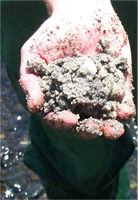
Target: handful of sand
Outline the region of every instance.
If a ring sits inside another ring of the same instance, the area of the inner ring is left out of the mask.
[[[45,101],[41,110],[41,114],[45,117],[49,112],[70,111],[75,114],[79,115],[79,120],[76,131],[81,127],[82,122],[90,117],[101,121],[108,120],[116,120],[117,117],[116,110],[124,96],[125,92],[125,77],[128,71],[129,67],[127,63],[127,59],[121,57],[119,58],[114,57],[109,54],[102,53],[92,58],[93,57],[88,56],[79,54],[75,57],[68,57],[51,62],[47,65],[41,58],[35,57],[31,58],[27,63],[27,66],[30,72],[37,74],[40,78],[40,83],[45,97]],[[98,134],[96,135],[101,135],[100,131]]]

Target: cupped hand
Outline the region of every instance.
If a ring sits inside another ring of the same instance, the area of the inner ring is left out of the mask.
[[[109,39],[108,48],[112,55],[117,57],[121,56],[127,58],[129,67],[125,82],[125,94],[120,105],[116,110],[116,117],[111,120],[106,120],[102,122],[99,120],[91,117],[88,119],[77,129],[78,120],[78,116],[71,112],[67,111],[56,113],[54,111],[47,114],[46,119],[46,123],[50,126],[59,130],[62,130],[71,128],[75,130],[81,137],[90,139],[102,134],[103,133],[105,137],[112,138],[119,138],[124,132],[124,127],[115,119],[124,120],[129,120],[135,115],[135,107],[133,103],[132,88],[132,70],[131,55],[128,37],[120,21],[109,2],[95,7],[90,11],[77,12],[65,10],[63,13],[58,11],[53,13],[41,26],[23,46],[21,50],[20,82],[21,85],[26,94],[27,98],[28,109],[32,112],[38,112],[41,108],[45,100],[40,84],[40,78],[35,74],[30,72],[27,68],[27,62],[33,57],[37,57],[47,63],[68,56],[72,57],[76,55],[76,52],[86,55],[94,56],[100,53],[107,53],[105,47],[101,43],[101,37],[105,37]],[[91,129],[92,134],[84,134],[88,132],[88,124]]]

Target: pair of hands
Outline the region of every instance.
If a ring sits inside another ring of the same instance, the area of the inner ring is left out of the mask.
[[[135,108],[133,102],[131,83],[132,79],[132,72],[131,53],[127,35],[119,19],[114,11],[110,1],[106,1],[100,0],[100,4],[87,0],[88,1],[80,0],[80,5],[76,3],[72,8],[68,7],[72,4],[72,0],[65,5],[64,4],[65,1],[61,0],[62,5],[59,4],[54,7],[55,3],[54,0],[47,0],[48,5],[52,14],[41,26],[23,46],[21,50],[20,82],[20,84],[27,96],[28,109],[32,112],[38,112],[41,108],[44,102],[44,96],[39,83],[40,80],[38,76],[30,72],[27,68],[27,62],[32,56],[41,58],[47,63],[68,56],[74,56],[74,51],[79,51],[81,54],[95,56],[104,51],[97,48],[97,44],[100,43],[99,37],[104,36],[110,41],[109,48],[113,55],[117,57],[120,56],[127,58],[129,66],[129,70],[126,76],[125,85],[125,94],[120,105],[116,111],[118,119],[123,120],[130,119],[135,113]],[[71,128],[78,124],[78,116],[68,111],[57,113],[51,112],[46,115],[46,123],[54,128],[62,131],[65,127]],[[112,123],[106,123],[106,121],[102,124],[93,118],[89,118],[87,121],[91,127],[103,132],[106,137],[112,138],[115,133],[118,137],[123,134],[124,130],[123,127],[117,130]],[[82,131],[85,132],[85,124]],[[90,7],[89,3],[93,5]]]

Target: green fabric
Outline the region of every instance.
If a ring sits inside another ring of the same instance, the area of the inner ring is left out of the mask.
[[[122,199],[128,199],[129,197],[129,180],[128,171],[128,167],[126,164],[120,171],[118,179],[118,189],[116,197],[117,200]]]
[[[126,131],[125,135],[116,141],[110,141],[104,138],[103,136],[90,141],[77,139],[70,131],[63,132],[54,130],[46,126],[37,115],[31,116],[30,125],[30,131],[29,129],[31,143],[26,150],[25,155],[25,163],[38,174],[44,182],[49,191],[60,185],[64,189],[71,191],[78,191],[84,194],[96,196],[107,192],[104,191],[112,192],[112,184],[117,176],[120,170],[133,152],[134,148],[131,139],[127,136],[131,134]],[[26,103],[25,96],[18,83],[19,76],[20,56],[20,49],[23,44],[33,33],[47,17],[44,2],[38,1],[2,1],[2,19],[1,23],[2,33],[1,45],[2,49],[2,56],[6,64],[8,74],[12,84],[22,104],[26,107]],[[133,36],[133,25],[130,21],[134,18],[130,15],[129,18],[131,19],[128,24],[132,32],[131,36]],[[122,16],[126,16],[126,9],[121,9]],[[127,194],[125,187],[122,194]],[[109,186],[111,190],[107,190]],[[123,179],[119,178],[120,182]],[[120,188],[123,186],[120,183]]]
[[[25,162],[32,170],[38,174],[43,182],[42,182],[44,185],[49,199],[115,199],[116,195],[117,179],[111,184],[110,185],[103,194],[98,194],[95,196],[91,196],[85,193],[72,185],[64,179],[57,170],[55,165],[54,167],[49,160],[45,156],[44,157],[42,152],[34,151],[37,149],[32,147],[34,146],[31,144],[29,144],[25,152]],[[113,186],[115,185],[116,187]],[[115,191],[114,189],[115,187]]]
[[[110,147],[107,140],[103,137],[99,137],[94,140],[82,140],[75,137],[71,131],[67,131],[63,132],[52,129],[43,124],[42,121],[37,120],[36,117],[32,116],[30,122],[30,136],[32,143],[34,147],[39,153],[39,155],[42,154],[50,160],[60,173],[63,178],[67,181],[79,189],[86,193],[95,195],[100,192],[100,188],[97,192],[97,187],[99,182],[100,182],[106,171],[112,156],[111,152]],[[94,184],[89,184],[94,181]]]
[[[102,198],[107,199],[119,199],[127,199],[129,187],[127,166],[122,167],[132,153],[134,149],[132,144],[129,144],[130,140],[126,138],[130,136],[130,132],[126,127],[126,134],[121,138],[117,141],[106,140],[104,138],[100,138],[101,141],[105,140],[108,147],[111,154],[114,153],[113,160],[108,159],[108,168],[103,166],[104,160],[107,156],[100,156],[103,144],[100,146],[99,138],[96,142],[95,140],[90,141],[90,145],[96,143],[97,147],[93,147],[90,149],[95,151],[91,151],[89,155],[87,148],[87,141],[82,141],[79,143],[83,145],[75,145],[77,148],[71,149],[67,151],[67,155],[69,154],[71,157],[65,160],[66,151],[65,147],[61,145],[61,152],[53,146],[53,142],[52,145],[48,136],[48,134],[52,135],[56,137],[52,129],[47,133],[43,128],[40,121],[36,117],[32,115],[30,122],[30,128],[29,130],[31,142],[25,152],[25,162],[32,170],[38,174],[43,181],[46,188],[47,192],[51,198],[60,198],[58,197],[69,198],[92,197],[102,199]],[[59,132],[59,134],[71,134],[70,132]],[[98,165],[103,168],[100,172],[98,168]],[[69,143],[67,147],[72,146],[72,143]],[[81,157],[80,154],[83,150],[83,154]],[[101,151],[98,156],[97,151]],[[84,164],[84,160],[87,165],[83,166]],[[75,151],[72,154],[72,150],[77,150]],[[96,162],[95,168],[93,163]],[[85,153],[85,161],[83,156]],[[78,180],[77,174],[80,178]],[[88,178],[87,183],[86,180],[87,176]],[[83,148],[79,149],[80,146]],[[124,150],[127,154],[125,155]],[[74,137],[72,134],[72,139]],[[80,158],[80,160],[75,158]],[[96,158],[99,157],[99,160]],[[119,170],[120,172],[118,176]]]

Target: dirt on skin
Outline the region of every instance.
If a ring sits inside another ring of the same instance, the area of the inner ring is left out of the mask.
[[[45,96],[45,102],[41,110],[41,114],[44,116],[50,112],[69,111],[79,116],[79,121],[75,131],[79,132],[82,128],[82,124],[90,117],[102,121],[110,119],[116,119],[117,115],[115,110],[119,105],[125,93],[125,76],[127,73],[129,67],[127,63],[127,59],[121,57],[117,58],[109,54],[102,53],[92,58],[88,55],[84,55],[77,53],[75,57],[68,57],[51,62],[47,65],[43,59],[36,57],[31,59],[27,62],[28,68],[30,71],[40,76],[41,80],[41,85],[43,92]],[[95,128],[96,135],[101,135],[102,133]],[[121,123],[116,123],[119,130],[122,125]],[[87,133],[92,132],[88,125],[87,129]],[[104,48],[103,44],[101,48]],[[108,46],[107,43],[104,45]]]

